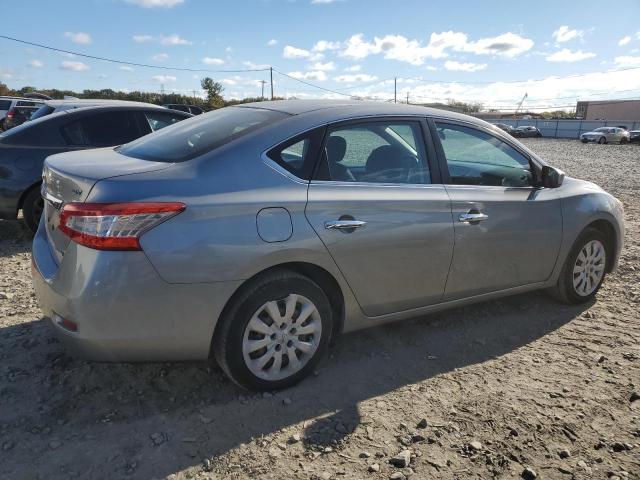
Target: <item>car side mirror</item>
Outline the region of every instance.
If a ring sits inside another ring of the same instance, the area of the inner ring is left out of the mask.
[[[563,182],[565,176],[564,172],[560,170],[550,166],[542,166],[542,186],[549,188],[556,188],[561,186]]]

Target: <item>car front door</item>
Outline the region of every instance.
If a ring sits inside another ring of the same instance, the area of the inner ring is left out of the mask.
[[[329,126],[323,144],[321,157],[316,173],[309,186],[306,216],[332,256],[352,290],[366,316],[376,316],[437,303],[442,299],[453,248],[453,230],[449,199],[435,167],[435,151],[432,144],[425,145],[423,132],[427,122],[414,119],[392,118],[343,123]]]
[[[436,120],[431,124],[446,188],[452,202],[452,213],[455,232],[454,253],[443,300],[452,300],[545,281],[551,274],[557,259],[562,235],[562,221],[559,195],[556,190],[537,187],[531,167],[532,161],[525,152],[495,136],[487,129],[462,123]]]

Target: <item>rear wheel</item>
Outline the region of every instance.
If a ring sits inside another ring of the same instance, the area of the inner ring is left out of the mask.
[[[607,246],[608,242],[604,235],[598,230],[589,227],[577,239],[565,262],[557,284],[550,293],[563,302],[577,304],[589,301],[596,295],[604,280],[608,257]]]
[[[598,139],[598,144],[606,144],[607,142],[607,141],[605,137],[600,137],[599,141]]]
[[[318,285],[306,277],[291,271],[283,270],[266,275],[246,287],[225,311],[213,342],[214,355],[220,366],[235,383],[248,389],[273,390],[289,387],[300,381],[310,373],[327,350],[332,329],[332,311],[326,295]]]
[[[22,206],[24,222],[33,233],[37,231],[39,223],[44,207],[44,202],[41,195],[39,187],[35,187],[29,192],[25,198]]]
[[[622,137],[620,141],[621,144],[626,144],[628,141],[629,140],[625,137]]]

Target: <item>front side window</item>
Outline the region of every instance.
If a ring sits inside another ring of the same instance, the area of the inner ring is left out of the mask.
[[[144,115],[152,131],[156,131],[173,124],[178,122],[184,119],[184,116],[175,115],[170,113],[160,112],[144,112]]]
[[[477,129],[459,125],[436,122],[437,131],[447,164],[451,184],[493,186],[519,187],[531,185],[533,177],[528,159],[511,146],[490,134]]]
[[[145,160],[164,162],[179,162],[188,160],[204,154],[261,127],[280,120],[289,115],[281,112],[257,108],[245,107],[226,107],[178,123],[168,128],[162,129],[128,144],[118,149],[121,154]]]
[[[430,176],[419,122],[387,122],[379,121],[339,127],[329,130],[323,151],[322,159],[316,179],[349,182],[420,184],[430,183]]]
[[[76,146],[111,146],[118,145],[129,142],[141,136],[135,116],[132,112],[121,111],[100,113],[85,117],[62,127],[62,134],[68,144]]]

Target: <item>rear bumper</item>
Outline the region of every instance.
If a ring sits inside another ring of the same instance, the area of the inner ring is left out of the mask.
[[[224,306],[241,282],[220,282],[204,284],[169,284],[162,280],[153,268],[143,252],[113,252],[97,251],[72,243],[68,247],[61,265],[57,265],[51,251],[42,223],[33,241],[32,274],[34,287],[44,315],[50,319],[60,317],[75,323],[78,331],[72,332],[55,322],[51,322],[59,338],[68,349],[85,358],[106,361],[154,361],[206,359],[209,355],[210,343],[217,320]]]

